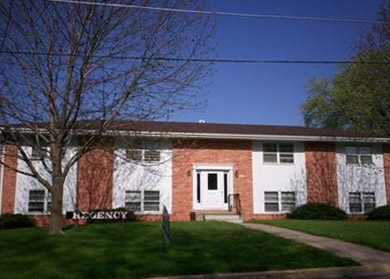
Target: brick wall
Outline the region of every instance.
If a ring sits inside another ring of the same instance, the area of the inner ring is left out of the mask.
[[[108,209],[112,207],[113,168],[114,157],[112,148],[101,148],[97,147],[81,157],[78,163],[77,180],[77,193],[76,210],[85,211],[96,209]]]
[[[190,220],[190,215],[193,208],[193,181],[192,174],[193,164],[233,164],[233,173],[238,172],[240,177],[233,176],[233,193],[240,193],[242,212],[246,220],[251,219],[253,212],[252,173],[252,146],[251,141],[217,140],[195,140],[197,141],[177,142],[173,143],[173,159],[172,166],[173,170],[172,211],[172,220],[179,221]]]
[[[307,142],[305,145],[306,168],[307,174],[307,189],[308,203],[328,203],[338,207],[337,172],[335,149],[335,144],[333,143]]]
[[[15,207],[16,180],[17,173],[11,169],[4,167],[3,185],[2,199],[1,207],[2,205],[1,212],[2,214],[9,213],[14,213]],[[10,145],[6,145],[5,147],[4,153],[9,156],[5,156],[4,161],[5,164],[12,168],[17,168],[18,161],[17,157],[18,151],[16,147]]]
[[[385,174],[385,178],[386,196],[387,204],[390,204],[390,145],[384,145],[383,148],[384,167]]]

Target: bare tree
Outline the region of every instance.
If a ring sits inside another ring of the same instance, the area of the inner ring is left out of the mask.
[[[19,154],[4,154],[8,156],[18,156],[28,167],[24,174],[36,178],[51,194],[50,234],[61,234],[63,185],[70,168],[96,143],[115,120],[135,121],[168,118],[175,111],[198,107],[201,98],[197,95],[204,79],[209,75],[210,64],[195,61],[191,58],[207,58],[211,51],[213,27],[211,18],[198,14],[190,14],[157,10],[148,10],[113,6],[107,1],[97,1],[93,4],[65,3],[40,0],[5,0],[0,2],[0,32],[7,35],[2,41],[0,72],[0,119],[2,126],[3,143],[14,146]],[[182,1],[168,0],[156,1],[141,0],[137,1],[116,1],[116,3],[189,9],[202,9],[201,4],[195,0]],[[50,175],[50,179],[42,177],[25,146],[34,147],[40,155],[40,162]],[[64,160],[64,152],[73,142],[74,136],[83,133],[83,138],[77,142],[77,152],[68,160]],[[86,134],[92,127],[94,132]]]

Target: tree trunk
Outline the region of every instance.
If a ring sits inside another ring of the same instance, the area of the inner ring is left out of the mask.
[[[63,221],[62,206],[63,208],[63,182],[61,182],[61,179],[53,179],[53,185],[51,195],[51,209],[49,233],[53,235],[62,235],[63,233],[62,229]]]
[[[51,205],[50,226],[49,233],[53,235],[62,235],[63,233],[62,229],[63,221],[62,206],[63,208],[63,193],[65,178],[62,172],[62,158],[61,153],[62,148],[52,145],[52,178],[51,201]]]

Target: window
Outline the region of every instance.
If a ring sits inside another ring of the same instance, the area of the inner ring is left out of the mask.
[[[347,146],[346,149],[346,162],[347,164],[362,165],[368,165],[373,163],[372,160],[372,152],[371,147],[365,146]]]
[[[160,151],[156,150],[142,150],[134,149],[136,150],[131,149],[127,149],[129,150],[126,150],[126,155],[127,159],[134,161],[143,162],[141,161],[148,162],[159,162],[160,160]]]
[[[290,164],[294,163],[294,148],[293,144],[263,144],[263,162],[266,163],[275,163],[286,164]]]
[[[125,194],[125,208],[131,211],[141,211],[141,191],[126,191]]]
[[[376,205],[375,200],[375,193],[371,192],[350,192],[349,195],[349,209],[350,213],[365,213],[375,208]]]
[[[160,195],[159,191],[145,191],[144,194],[144,211],[159,211],[160,209],[159,201],[160,199]]]
[[[151,211],[160,211],[160,192],[158,191],[150,191],[146,190],[144,191],[126,191],[125,194],[125,208],[129,210],[138,212]]]
[[[296,206],[296,201],[295,192],[283,192],[274,191],[270,192],[264,192],[264,208],[265,212],[285,212],[293,210]]]
[[[40,160],[44,158],[48,158],[49,156],[49,154],[47,148],[43,148],[36,146],[32,146],[31,157],[32,160]]]
[[[50,211],[51,201],[50,195],[47,191],[43,190],[30,190],[29,193],[28,212],[41,212],[41,213]]]
[[[218,190],[218,177],[216,173],[209,173],[208,176],[208,190]]]

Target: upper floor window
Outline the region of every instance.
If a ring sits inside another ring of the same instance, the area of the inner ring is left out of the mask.
[[[47,148],[43,147],[36,146],[32,146],[31,156],[31,160],[40,160],[44,158],[48,158],[49,157],[49,153]]]
[[[138,149],[132,150],[134,149],[129,149],[127,150],[126,151],[126,156],[128,160],[136,161],[141,162],[141,161],[146,162],[159,162],[160,160],[160,155],[161,155],[159,150],[144,150]]]
[[[348,164],[361,165],[369,165],[373,163],[372,156],[372,152],[371,147],[367,146],[346,146],[346,163]]]
[[[294,163],[294,145],[292,144],[282,144],[266,143],[268,144],[263,144],[263,162],[266,163],[271,163],[290,164]]]

